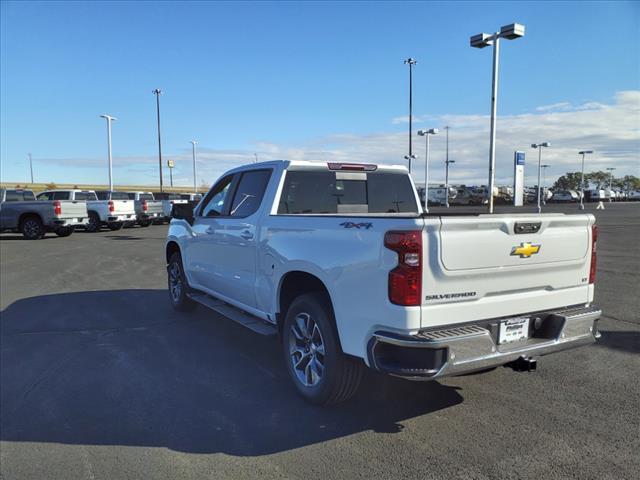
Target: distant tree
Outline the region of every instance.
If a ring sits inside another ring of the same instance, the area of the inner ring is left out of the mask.
[[[57,185],[53,182],[49,182],[51,183],[45,184],[45,188],[48,190],[53,190],[57,188]]]
[[[609,181],[610,176],[608,172],[604,171],[599,171],[595,172],[586,173],[585,177],[588,182],[596,187],[596,189],[602,189],[608,187]]]
[[[614,186],[621,188],[625,191],[640,190],[640,178],[633,175],[625,175],[623,178],[614,179]]]
[[[557,179],[553,186],[552,185],[552,190],[579,190],[580,186],[581,172],[568,172]],[[585,183],[587,183],[587,176],[585,173]]]
[[[20,184],[18,184],[14,187],[17,188],[21,188]]]

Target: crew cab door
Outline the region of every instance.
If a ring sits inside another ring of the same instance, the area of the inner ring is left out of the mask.
[[[251,307],[256,307],[255,289],[257,254],[257,225],[263,196],[272,173],[271,169],[260,169],[241,172],[222,179],[211,191],[202,203],[195,217],[193,229],[196,237],[189,241],[188,254],[189,269],[198,283],[208,291]]]

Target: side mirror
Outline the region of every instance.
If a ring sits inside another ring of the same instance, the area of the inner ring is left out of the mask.
[[[177,219],[185,220],[192,226],[194,222],[194,210],[199,202],[195,201],[190,201],[186,203],[177,203],[172,205],[171,217]]]

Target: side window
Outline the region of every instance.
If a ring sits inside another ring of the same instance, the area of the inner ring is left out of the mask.
[[[23,200],[28,201],[35,201],[35,197],[33,192],[28,190],[24,190],[26,191],[23,191]]]
[[[109,200],[109,193],[107,192],[98,191],[97,193],[96,191],[96,195],[98,199],[99,200]],[[81,199],[77,196],[80,194],[76,194],[76,199]]]
[[[234,175],[229,175],[222,179],[212,188],[204,202],[199,215],[205,217],[216,217],[222,215],[225,203]]]
[[[128,192],[127,195],[129,199],[134,200],[135,200],[135,193]]]
[[[51,199],[54,200],[69,200],[70,196],[70,192],[58,191],[60,192],[52,192],[53,195]]]
[[[46,192],[39,194],[37,197],[38,200],[42,200],[47,201],[53,200],[53,192]]]
[[[243,173],[235,193],[230,212],[231,217],[246,217],[256,212],[260,205],[267,185],[271,175],[271,170],[256,170]]]
[[[22,192],[21,192],[14,190],[7,190],[6,192],[6,196],[5,201],[9,202],[16,201],[21,201]]]

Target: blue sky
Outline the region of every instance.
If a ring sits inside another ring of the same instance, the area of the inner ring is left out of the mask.
[[[228,167],[258,158],[352,159],[399,163],[406,152],[407,71],[401,60],[409,56],[416,58],[414,93],[415,128],[451,126],[451,149],[459,168],[451,176],[462,183],[481,182],[487,166],[491,49],[470,49],[468,36],[516,21],[527,25],[524,39],[502,43],[498,130],[498,178],[508,179],[511,151],[553,137],[554,148],[545,153],[554,165],[548,177],[574,169],[574,149],[595,148],[594,168],[615,164],[621,173],[640,175],[640,3],[628,2],[281,2],[212,3],[203,2],[1,2],[1,180],[26,181],[28,173],[26,154],[32,151],[37,181],[106,183],[106,132],[102,112],[118,117],[113,132],[115,184],[157,183],[157,145],[153,88],[161,87],[163,155],[176,161],[175,178],[187,186],[191,181],[189,139],[199,140],[201,180],[211,182]],[[439,161],[443,142],[434,140],[433,162]],[[414,139],[414,149],[420,154],[423,140]]]

